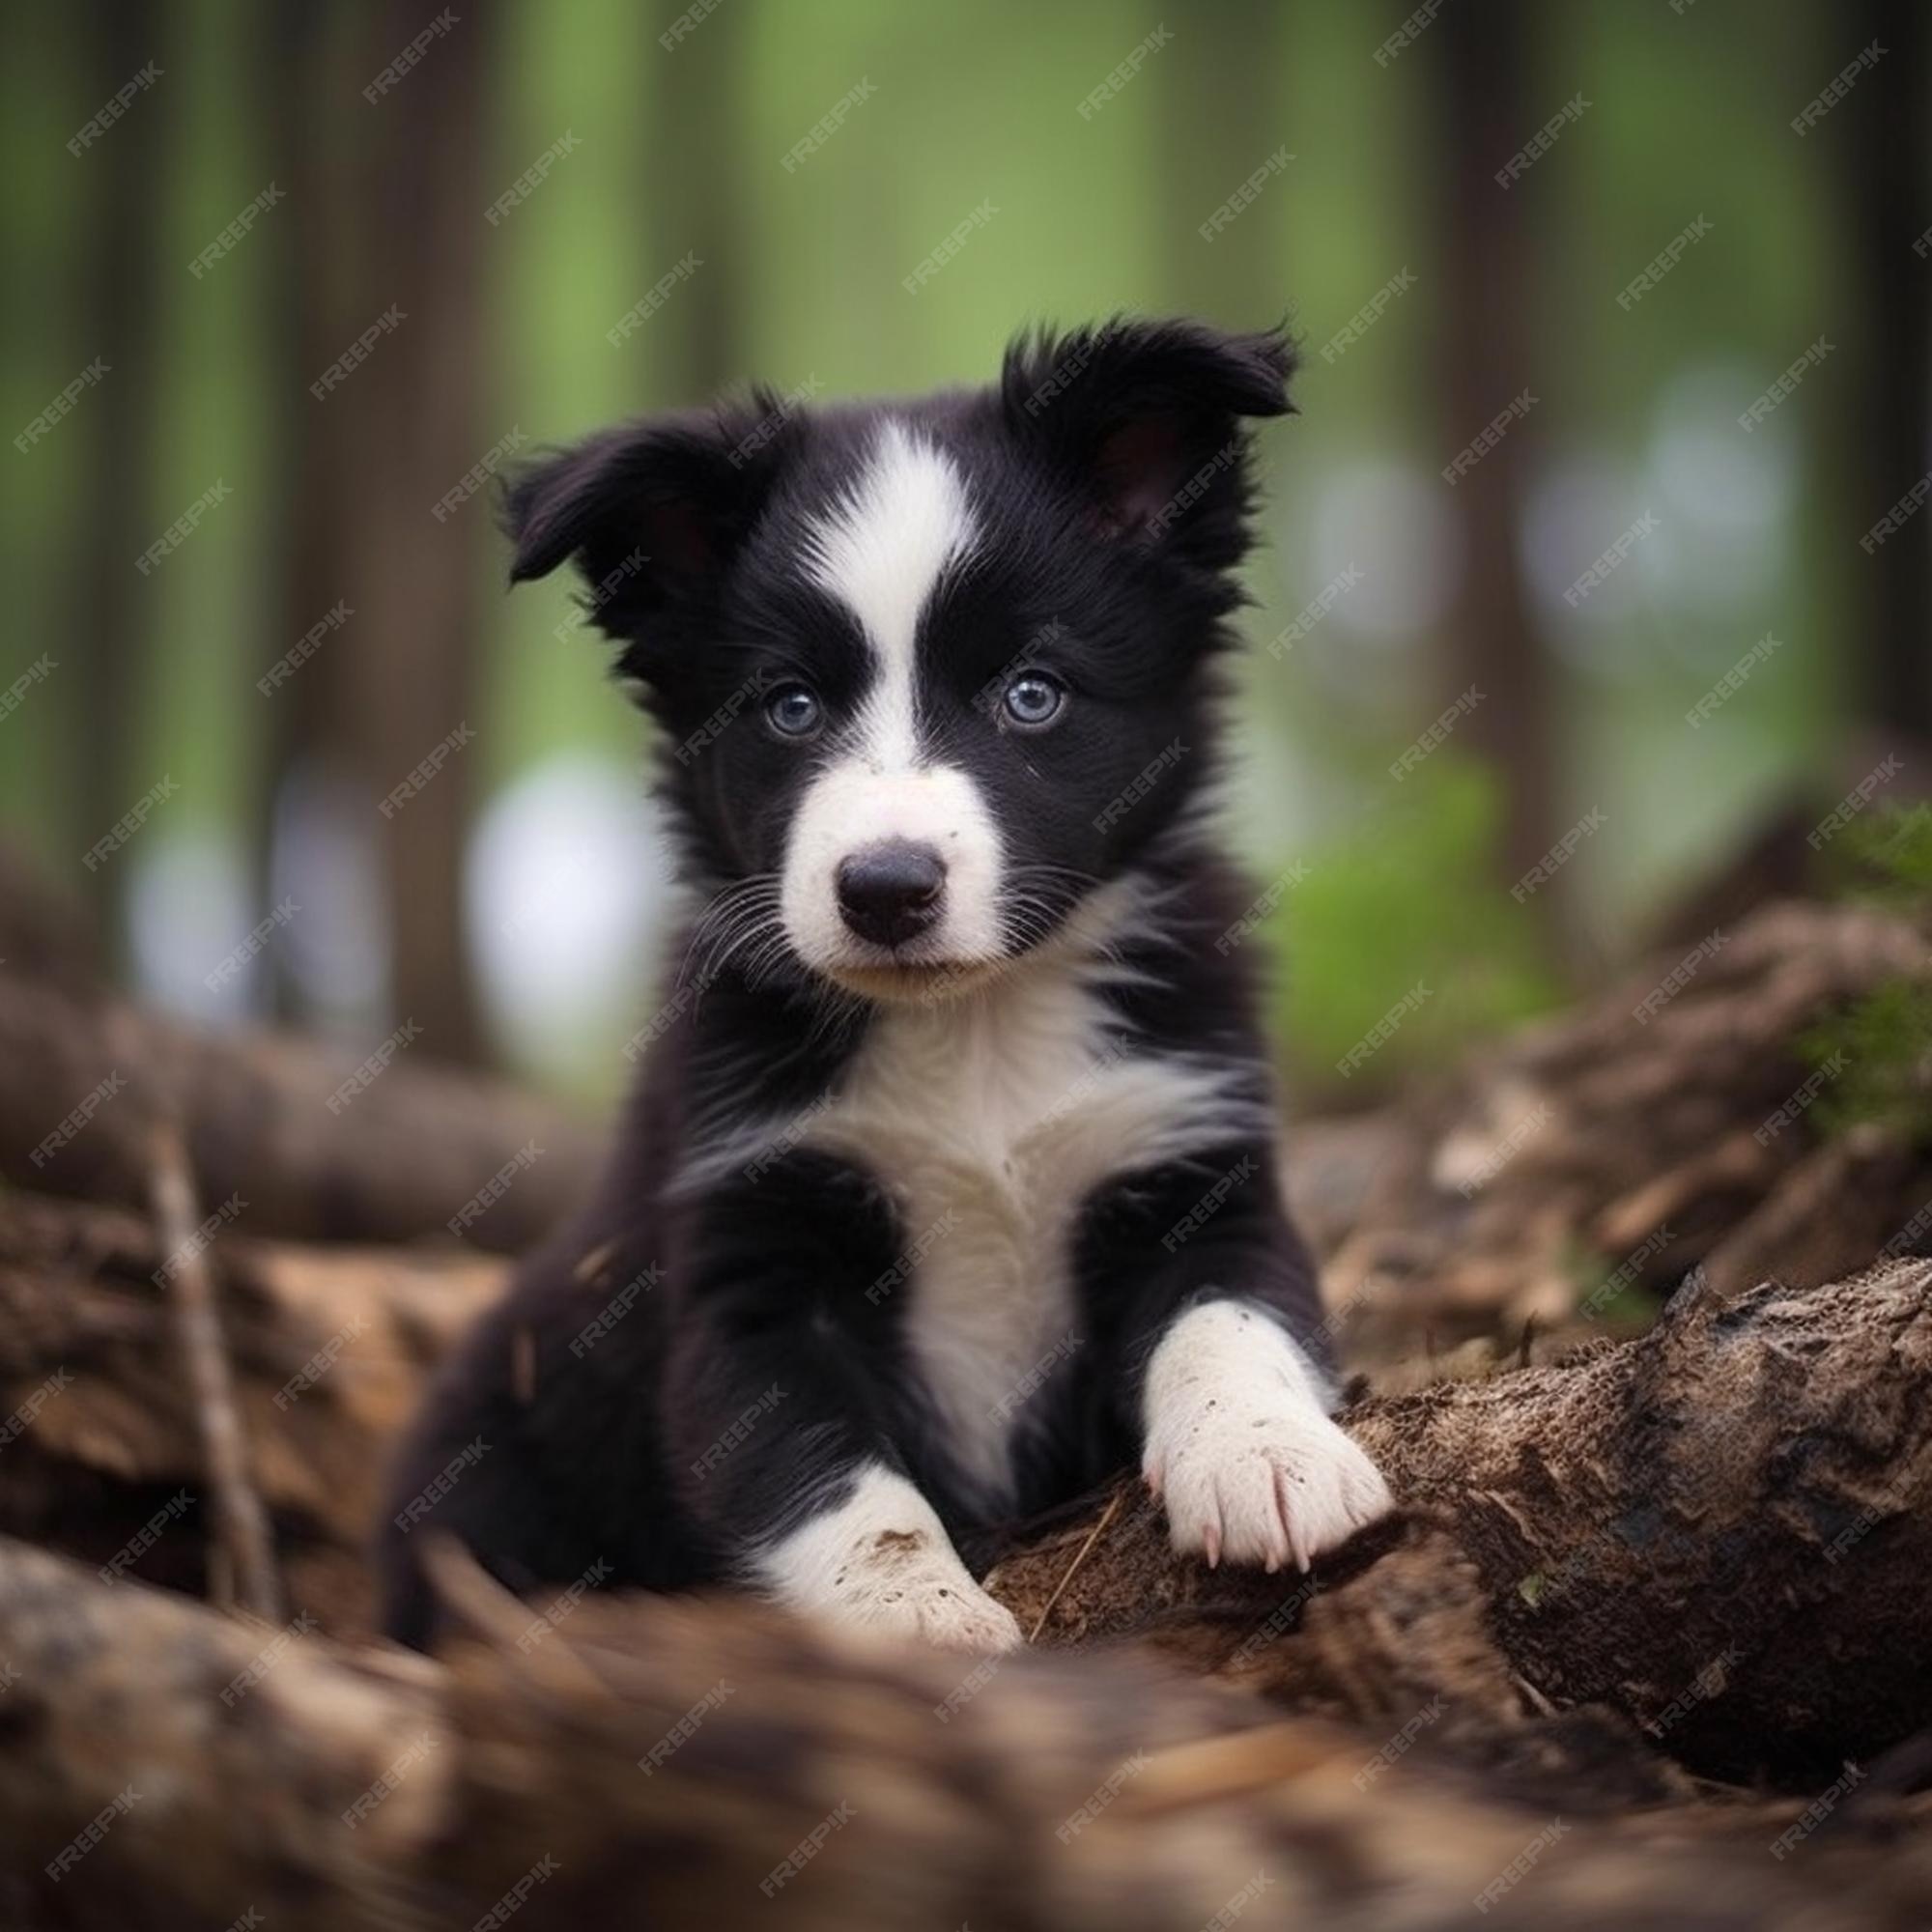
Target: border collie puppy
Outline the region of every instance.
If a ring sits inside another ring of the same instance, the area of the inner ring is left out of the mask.
[[[1279,335],[1227,336],[1191,322],[1123,322],[1014,343],[997,386],[806,412],[776,396],[622,425],[535,465],[507,493],[516,582],[573,563],[668,747],[662,786],[694,897],[616,1151],[586,1212],[537,1255],[441,1373],[394,1474],[383,1559],[390,1632],[422,1645],[435,1622],[420,1544],[448,1531],[509,1587],[747,1585],[806,1612],[986,1651],[1020,1638],[957,1553],[991,1526],[1075,1496],[1133,1458],[1165,1505],[1177,1549],[1249,1565],[1307,1564],[1390,1506],[1379,1474],[1338,1427],[1315,1274],[1280,1199],[1268,1055],[1236,926],[1252,904],[1207,824],[1218,679],[1250,532],[1249,419],[1284,414],[1291,355]]]

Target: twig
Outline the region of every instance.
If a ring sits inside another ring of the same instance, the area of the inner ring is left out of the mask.
[[[1029,1646],[1037,1639],[1053,1608],[1100,1537],[1116,1517],[1128,1491],[1123,1485],[1117,1490],[1048,1597],[1027,1637]]]
[[[177,1129],[163,1119],[153,1126],[150,1145],[150,1198],[164,1259],[156,1276],[168,1293],[187,1374],[213,1504],[215,1548],[211,1553],[211,1578],[216,1589],[271,1625],[282,1622],[282,1603],[268,1515],[248,1470],[246,1444],[236,1406],[232,1367],[221,1327],[213,1272],[205,1257],[198,1205],[187,1156]]]
[[[211,1596],[223,1605],[233,1604],[272,1625],[283,1621],[282,1597],[268,1515],[248,1470],[246,1444],[235,1400],[233,1372],[225,1342],[189,1157],[166,1095],[151,1080],[143,1096],[148,1111],[143,1133],[147,1190],[162,1260],[154,1279],[167,1293],[185,1367],[214,1512],[208,1565]],[[133,1014],[124,1008],[109,1014],[106,1026],[118,1059],[134,1065],[143,1060]]]

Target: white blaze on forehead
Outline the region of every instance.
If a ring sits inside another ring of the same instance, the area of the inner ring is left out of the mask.
[[[906,770],[916,762],[915,646],[920,618],[947,566],[971,550],[977,534],[964,483],[950,458],[896,420],[888,420],[855,487],[830,514],[814,523],[808,539],[808,568],[811,581],[853,611],[878,662],[878,673],[867,696],[860,739],[868,761],[884,770]]]
[[[919,744],[916,648],[920,621],[948,567],[969,554],[979,538],[964,479],[950,457],[900,420],[887,419],[851,489],[809,527],[804,562],[810,581],[853,612],[875,667],[854,719],[830,738],[830,756],[801,797],[788,840],[781,895],[783,923],[800,955],[818,969],[868,962],[879,949],[853,941],[837,907],[837,876],[844,859],[868,844],[895,838],[931,845],[946,862],[947,877],[941,916],[907,956],[927,963],[996,957],[1004,942],[999,898],[1003,861],[1000,832],[976,782],[959,767],[924,762]]]

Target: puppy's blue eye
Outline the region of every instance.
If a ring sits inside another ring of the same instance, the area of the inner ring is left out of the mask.
[[[1037,727],[1049,723],[1061,710],[1065,698],[1065,689],[1056,679],[1037,671],[1020,673],[1007,688],[1002,701],[1009,721],[1023,726]]]
[[[797,738],[808,736],[816,730],[821,715],[819,701],[810,690],[800,684],[787,684],[770,694],[765,706],[766,715],[774,729],[783,736]]]

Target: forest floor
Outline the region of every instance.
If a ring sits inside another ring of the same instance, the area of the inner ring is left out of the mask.
[[[1293,1127],[1285,1179],[1319,1254],[1338,1345],[1355,1374],[1345,1422],[1387,1474],[1402,1509],[1304,1577],[1205,1569],[1169,1553],[1157,1506],[1126,1482],[974,1552],[1031,1637],[1025,1652],[982,1662],[817,1631],[751,1602],[623,1599],[574,1588],[534,1606],[509,1598],[448,1545],[435,1563],[460,1634],[433,1661],[373,1641],[365,1548],[384,1452],[435,1359],[504,1282],[505,1260],[562,1211],[595,1137],[516,1091],[399,1062],[331,1109],[356,1065],[292,1037],[211,1038],[128,1009],[48,955],[0,980],[0,1918],[22,1932],[93,1925],[365,1927],[729,1922],[764,1910],[804,1927],[1456,1926],[1508,1911],[1573,1927],[1932,1924],[1932,1197],[1927,931],[1909,909],[1776,903],[1370,1112]],[[518,1171],[461,1248],[444,1232],[478,1174]]]

